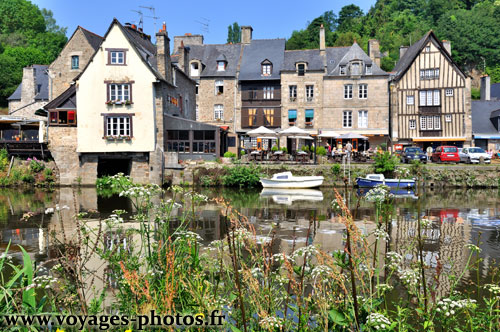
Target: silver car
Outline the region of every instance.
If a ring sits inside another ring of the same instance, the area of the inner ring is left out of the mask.
[[[459,154],[460,160],[461,162],[470,163],[480,163],[481,157],[484,161],[484,163],[491,163],[491,156],[485,151],[481,148],[477,147],[468,147],[470,148],[465,148],[459,149]]]

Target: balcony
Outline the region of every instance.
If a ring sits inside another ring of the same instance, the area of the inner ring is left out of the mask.
[[[313,102],[314,101],[314,97],[306,97],[306,102]]]
[[[424,115],[437,115],[441,113],[441,106],[419,106],[419,114]]]
[[[297,101],[297,97],[290,97],[289,100],[291,102],[296,102]]]
[[[265,92],[261,90],[252,90],[248,91],[242,91],[242,101],[248,101],[275,100],[280,101],[281,99],[281,94],[280,90],[274,90],[272,94],[269,92]]]
[[[313,125],[313,121],[306,121],[305,123],[305,127],[313,127],[314,123]]]

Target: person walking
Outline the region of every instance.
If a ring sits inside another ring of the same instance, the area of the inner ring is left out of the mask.
[[[431,161],[431,157],[433,152],[433,150],[432,146],[428,146],[426,150],[427,156],[427,160],[428,162]]]
[[[326,148],[328,152],[327,156],[329,157],[331,154],[332,149],[329,143],[327,141],[326,145]]]
[[[350,141],[346,144],[345,149],[346,147],[347,157],[349,159],[351,158],[352,146],[351,142]]]

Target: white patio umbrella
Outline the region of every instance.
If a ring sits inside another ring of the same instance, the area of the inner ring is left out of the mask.
[[[361,139],[366,140],[369,138],[367,137],[359,134],[353,133],[345,133],[347,134],[343,134],[338,137],[340,139]]]
[[[279,135],[276,132],[263,126],[260,126],[259,128],[249,131],[246,134],[251,137],[260,137],[271,138],[275,138]]]
[[[302,129],[295,126],[293,126],[279,132],[278,134],[281,136],[309,136],[309,133],[306,131]]]
[[[341,135],[340,134],[336,132],[332,131],[322,131],[321,134],[318,135],[318,137],[331,138],[336,138]]]

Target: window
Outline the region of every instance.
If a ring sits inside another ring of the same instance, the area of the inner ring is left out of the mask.
[[[447,97],[455,95],[454,94],[454,93],[453,89],[449,88],[450,89],[446,89],[445,92]]]
[[[200,84],[196,83],[195,88],[195,94],[198,95],[199,91],[199,85]]]
[[[195,119],[197,122],[200,118],[199,117],[199,108],[198,104],[196,104],[195,113]]]
[[[360,110],[362,111],[358,111],[358,128],[368,128],[368,111],[364,110]]]
[[[199,63],[197,62],[192,62],[191,64],[190,71],[190,75],[193,76],[199,76]]]
[[[408,96],[407,97],[407,105],[414,105],[414,96],[412,95]]]
[[[430,52],[430,46],[426,46],[425,48],[425,52]]]
[[[358,97],[361,99],[366,99],[367,97],[367,84],[361,84],[359,85],[358,86]]]
[[[344,85],[344,99],[352,99],[352,84],[346,84],[348,85]]]
[[[267,126],[274,126],[274,109],[264,109],[264,125]]]
[[[294,125],[296,121],[297,117],[297,110],[289,110],[288,113],[289,124],[292,125]]]
[[[272,65],[270,64],[262,64],[262,75],[265,76],[270,76],[272,73]]]
[[[372,73],[372,65],[366,65],[365,74],[367,75],[371,75]]]
[[[131,97],[130,92],[131,88],[130,84],[117,84],[113,83],[109,85],[108,97],[108,101],[118,102],[131,101]]]
[[[452,122],[452,115],[445,115],[445,122]]]
[[[249,126],[251,127],[256,126],[257,120],[256,116],[257,112],[257,110],[255,109],[250,109],[248,110],[249,122]]]
[[[429,69],[421,69],[420,72],[420,78],[421,80],[438,79],[439,77],[440,69],[438,68],[431,68]]]
[[[193,130],[193,145],[192,149],[193,153],[215,153],[216,149],[215,140],[215,131],[211,130]],[[167,151],[175,151],[175,142],[171,143],[172,139],[168,136],[167,147]],[[184,147],[189,147],[189,142],[185,140]],[[190,136],[183,135],[186,139]],[[181,139],[182,135],[179,135],[179,140]],[[170,137],[170,130],[168,133]],[[190,152],[185,150],[184,150],[184,152]],[[182,130],[178,132],[183,132]],[[190,132],[186,131],[188,134]]]
[[[409,121],[409,129],[412,130],[416,129],[416,120],[412,119],[410,120]]]
[[[343,127],[346,128],[351,128],[352,126],[352,111],[343,111]]]
[[[420,130],[441,130],[441,121],[440,116],[421,116],[420,119]]]
[[[107,50],[109,51],[108,56],[108,64],[115,65],[124,65],[125,63],[125,51],[123,50]]]
[[[308,126],[312,126],[313,124],[314,114],[314,110],[312,109],[306,109],[305,112],[305,125]]]
[[[172,152],[189,153],[191,149],[189,139],[189,130],[167,130],[167,151]],[[193,150],[195,144],[198,144],[193,142]],[[196,133],[197,131],[193,131]]]
[[[73,56],[71,56],[71,69],[79,69],[79,56],[75,55]]]
[[[37,84],[37,93],[40,93],[42,85],[43,84]]]
[[[314,97],[314,85],[306,85],[306,101],[308,102],[312,102]]]
[[[354,75],[360,75],[360,67],[359,63],[352,63],[351,66],[351,74]]]
[[[419,92],[420,100],[420,106],[439,106],[440,104],[440,90],[423,90]]]
[[[217,61],[217,71],[225,71],[226,66],[226,62],[224,61]]]
[[[297,67],[298,72],[298,76],[304,76],[305,72],[305,64],[298,64]]]
[[[221,104],[217,104],[215,105],[214,106],[214,119],[217,120],[223,120],[224,118],[224,114],[223,105]]]
[[[289,88],[289,94],[290,102],[292,102],[296,101],[297,97],[297,86],[295,85],[290,85]]]
[[[340,66],[340,75],[346,75],[346,66],[344,65],[345,66]]]
[[[435,68],[434,71],[434,78],[439,78],[439,72],[440,72],[439,68]]]
[[[76,111],[74,110],[58,110],[56,111],[50,111],[49,116],[49,120],[51,124],[56,125],[76,125]]]
[[[224,84],[223,80],[216,80],[215,83],[215,95],[219,95],[223,94],[224,90]]]
[[[105,127],[106,129],[105,136],[127,136],[132,137],[132,131],[131,116],[127,115],[120,116],[105,116]]]
[[[264,87],[263,90],[264,91],[263,98],[266,99],[273,99],[274,97],[274,87]]]

